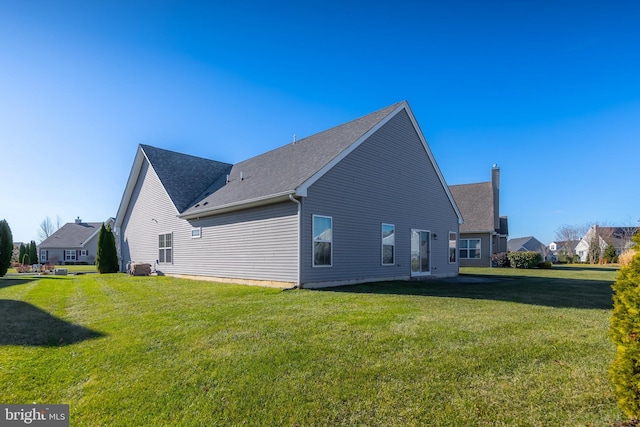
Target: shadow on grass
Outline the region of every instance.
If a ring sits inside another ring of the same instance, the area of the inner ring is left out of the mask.
[[[553,265],[553,269],[563,270],[582,271],[602,271],[607,272],[619,270],[620,266],[593,266],[587,265],[581,266],[578,264],[572,264],[570,265]]]
[[[416,281],[405,281],[381,282],[321,289],[325,291],[359,293],[371,293],[439,297],[476,299],[501,301],[560,308],[601,309],[609,309],[613,308],[611,281],[511,276],[482,276],[462,275],[457,278]]]
[[[56,317],[37,307],[25,302],[12,300],[0,300],[0,345],[15,345],[48,347],[70,345],[86,340],[102,337],[104,334],[92,330],[66,321]]]
[[[26,275],[19,274],[13,273],[15,274],[9,274],[4,277],[0,278],[0,289],[15,286],[26,284],[33,281],[42,279],[44,278],[49,279],[60,280],[64,280],[68,278],[65,276],[56,276],[48,275],[44,276],[38,275]]]

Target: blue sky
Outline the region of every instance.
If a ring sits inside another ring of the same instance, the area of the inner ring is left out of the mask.
[[[640,1],[405,2],[347,1],[299,2],[87,1],[20,1],[0,1],[0,217],[8,221],[16,241],[37,240],[39,224],[47,216],[71,223],[77,216],[91,222],[115,216],[139,142],[230,163],[234,163],[290,142],[295,133],[299,139],[402,100],[408,101],[449,185],[489,180],[492,163],[502,167],[501,213],[510,217],[510,237],[534,236],[548,244],[560,225],[598,222],[613,225],[637,225],[640,218],[640,199],[636,191],[640,146]]]

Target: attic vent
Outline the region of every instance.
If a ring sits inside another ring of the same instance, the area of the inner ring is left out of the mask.
[[[209,203],[207,202],[205,202],[204,201],[203,206],[205,206]]]
[[[293,143],[294,145],[297,141],[297,138],[295,133],[293,136]]]
[[[240,175],[240,179],[241,181],[244,180],[243,172],[241,170]]]
[[[227,185],[230,181],[230,176],[228,173],[226,176],[226,183]]]
[[[200,206],[199,202],[198,204],[197,204],[193,207],[197,207],[196,208]]]

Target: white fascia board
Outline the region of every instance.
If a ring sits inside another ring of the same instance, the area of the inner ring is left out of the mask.
[[[143,162],[146,158],[141,146],[138,146],[138,148],[125,188],[115,219],[115,227],[120,227],[124,219],[124,216],[129,205],[132,194],[138,179]]]
[[[442,186],[458,218],[458,223],[463,225],[464,221],[463,218],[452,195],[441,171],[432,153],[416,119],[408,105],[406,105],[406,110],[408,115],[417,134],[420,139],[427,154],[434,168]]]
[[[406,100],[400,104],[395,110],[388,115],[336,157],[324,167],[298,187],[296,191],[297,196],[307,197],[308,188],[316,182],[338,163],[357,148],[374,133],[401,111],[405,110],[419,138],[428,157],[431,162],[443,188],[457,216],[459,225],[464,223],[463,218],[448,187],[440,169],[414,116]]]
[[[406,102],[402,102],[394,111],[390,113],[367,132],[359,138],[346,149],[332,160],[326,165],[312,176],[296,188],[295,193],[299,196],[306,198],[309,187],[319,180],[323,176],[337,164],[362,144],[368,138],[385,124],[400,111],[406,108],[408,111],[408,106]]]
[[[138,180],[143,163],[145,160],[149,165],[149,169],[159,178],[159,177],[141,146],[139,145],[129,177],[116,217],[114,225],[114,228],[120,228],[124,219],[124,216],[129,205],[136,184]],[[170,201],[172,201],[163,184],[162,187]],[[177,213],[178,211],[174,204]]]
[[[95,232],[90,235],[86,240],[81,243],[80,247],[84,247],[88,243],[100,232],[100,228],[98,228]],[[114,218],[111,217],[102,223],[106,226],[114,224]],[[112,232],[114,231],[112,228]]]
[[[209,209],[187,214],[178,215],[179,218],[188,220],[197,219],[229,212],[267,205],[290,200],[288,195],[296,195],[294,190],[284,192],[242,201],[216,206]]]

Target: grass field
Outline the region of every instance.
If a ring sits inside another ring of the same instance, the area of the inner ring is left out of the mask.
[[[565,267],[548,270],[466,269],[458,282],[400,282],[360,285],[321,291],[303,290],[284,292],[278,289],[217,284],[162,277],[130,277],[122,274],[30,277],[9,276],[0,280],[0,403],[69,403],[72,426],[252,425],[295,426],[319,425],[552,426],[609,426],[623,418],[612,395],[606,373],[615,351],[607,336],[614,268]]]

